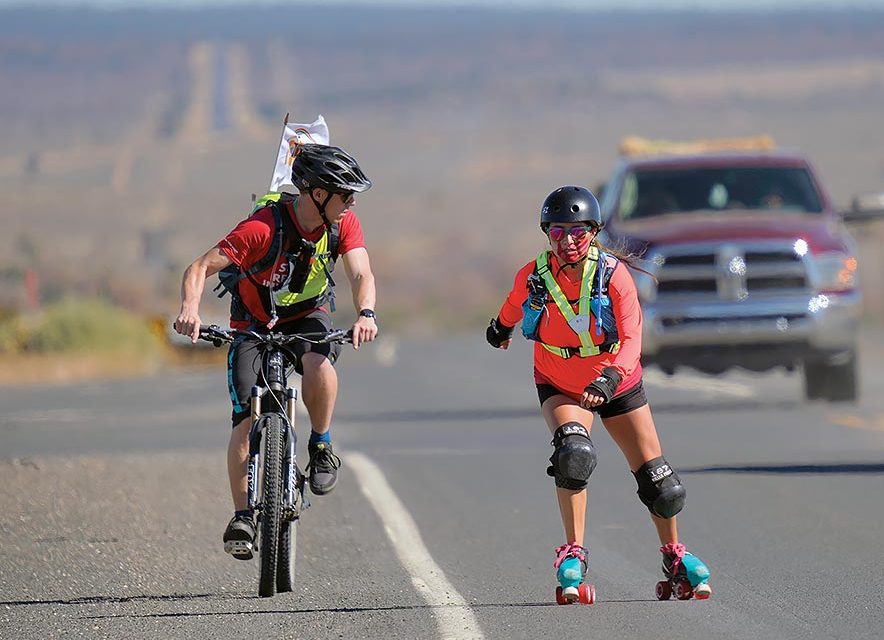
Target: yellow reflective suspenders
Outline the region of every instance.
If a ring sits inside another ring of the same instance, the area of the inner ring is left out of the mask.
[[[590,333],[590,306],[592,283],[597,271],[600,256],[597,248],[591,245],[587,258],[584,263],[577,313],[576,314],[552,274],[548,262],[548,251],[544,251],[539,254],[536,261],[537,274],[542,277],[548,291],[560,312],[570,326],[577,334],[581,344],[580,348],[568,347],[560,347],[539,342],[545,349],[566,359],[574,355],[585,357],[597,355],[603,351],[593,343]],[[619,349],[619,342],[604,350],[614,353]]]

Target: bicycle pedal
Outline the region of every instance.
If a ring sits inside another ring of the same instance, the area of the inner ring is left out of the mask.
[[[248,560],[252,559],[257,549],[253,543],[246,540],[230,540],[224,543],[224,551],[238,559],[244,560]]]

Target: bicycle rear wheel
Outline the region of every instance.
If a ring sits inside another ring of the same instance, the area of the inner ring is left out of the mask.
[[[262,432],[264,454],[262,465],[262,490],[260,528],[260,560],[259,593],[260,597],[272,597],[276,591],[276,578],[282,516],[282,505],[283,497],[282,474],[283,422],[280,414],[267,414],[259,418],[264,421]]]

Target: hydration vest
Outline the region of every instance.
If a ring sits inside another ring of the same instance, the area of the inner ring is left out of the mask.
[[[608,255],[591,245],[585,262],[579,293],[578,310],[576,314],[558,284],[549,268],[549,250],[544,250],[538,255],[534,269],[527,279],[528,296],[523,306],[522,333],[528,339],[537,341],[547,350],[566,359],[575,355],[586,357],[605,352],[616,354],[620,347],[619,335],[611,301],[608,292],[608,284],[619,261],[615,257],[613,264],[608,265]],[[563,347],[546,344],[539,339],[539,323],[551,298],[562,315],[581,340],[581,347]],[[604,337],[598,346],[593,342],[592,335]],[[590,326],[590,311],[595,319],[594,327]]]
[[[340,230],[338,224],[332,225],[331,231],[325,230],[319,241],[315,243],[305,240],[298,231],[286,208],[289,203],[296,207],[297,200],[292,194],[283,193],[265,197],[259,202],[271,207],[274,224],[272,241],[267,253],[246,270],[232,264],[219,272],[219,283],[213,291],[221,290],[218,297],[231,293],[231,320],[246,321],[256,326],[258,321],[248,310],[239,291],[239,284],[247,278],[256,289],[264,311],[270,320],[266,325],[269,330],[280,319],[285,319],[327,303],[334,312],[334,281],[331,274],[338,256]],[[280,258],[287,258],[289,266],[286,279],[278,286],[271,283],[266,285],[256,280],[256,275],[276,265]],[[257,208],[253,215],[265,207]]]

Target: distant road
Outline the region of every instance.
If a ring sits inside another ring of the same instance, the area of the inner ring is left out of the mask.
[[[212,127],[214,132],[223,132],[231,128],[232,124],[229,103],[229,66],[227,56],[228,52],[224,49],[215,48],[212,63]]]
[[[688,505],[680,521],[683,542],[711,565],[714,594],[708,602],[657,602],[652,593],[659,574],[658,545],[625,463],[600,424],[594,430],[601,461],[591,480],[588,525],[591,575],[599,602],[590,607],[554,605],[553,548],[562,542],[551,481],[544,475],[550,450],[531,382],[529,347],[520,340],[509,353],[492,351],[476,338],[425,343],[376,344],[344,355],[341,364],[341,398],[333,434],[346,463],[337,490],[306,511],[299,539],[298,586],[293,594],[257,599],[254,563],[237,562],[222,553],[220,537],[229,515],[224,456],[229,420],[224,370],[176,371],[145,380],[87,384],[69,388],[0,388],[0,479],[5,489],[0,500],[0,638],[180,638],[257,637],[278,638],[658,638],[879,638],[884,625],[884,558],[879,549],[884,507],[884,342],[878,334],[863,337],[863,401],[855,408],[801,402],[799,376],[734,374],[719,379],[687,374],[669,379],[650,369],[645,380],[666,453],[688,486]],[[383,352],[392,366],[380,366],[374,356]]]

